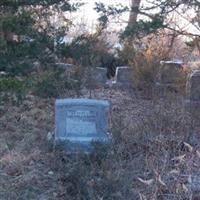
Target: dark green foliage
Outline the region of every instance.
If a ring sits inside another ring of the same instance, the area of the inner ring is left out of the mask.
[[[107,24],[109,20],[108,16],[104,15],[102,17],[101,15],[98,19],[101,27],[106,27]]]
[[[5,32],[9,32],[14,33],[18,35],[19,34],[25,34],[32,30],[31,24],[32,25],[34,23],[34,19],[31,17],[31,13],[24,11],[19,14],[20,13],[17,13],[14,15],[7,16],[2,19],[1,18],[2,26],[2,30]]]
[[[56,76],[55,78],[54,74],[48,74],[44,76],[36,85],[35,94],[39,96],[44,98],[55,97],[59,95],[59,89],[61,88],[57,88],[58,86],[56,80]]]
[[[8,12],[5,16],[1,17],[0,20],[0,32],[2,33],[0,38],[0,44],[1,48],[0,55],[0,71],[4,71],[9,72],[12,74],[16,72],[16,76],[20,74],[24,75],[25,71],[29,71],[30,67],[30,63],[28,63],[28,59],[31,57],[33,49],[32,43],[31,43],[29,38],[30,32],[31,34],[33,30],[32,25],[34,22],[33,18],[32,18],[30,13],[23,11],[22,12],[14,14]],[[25,66],[27,66],[27,69],[25,69]],[[22,71],[19,70],[21,69]]]
[[[96,13],[100,13],[101,16],[98,19],[101,27],[104,28],[106,27],[109,20],[109,17],[119,15],[127,11],[128,11],[128,7],[121,5],[123,4],[118,4],[115,6],[105,6],[105,4],[101,3],[95,3],[96,5],[94,9],[98,12]]]
[[[105,4],[101,3],[95,3],[96,5],[95,9],[98,13],[102,13],[108,15],[108,16],[120,14],[126,11],[128,11],[128,7],[121,5],[123,4],[118,4],[114,7],[115,6],[105,6]]]
[[[34,93],[38,96],[45,98],[58,97],[64,94],[67,94],[69,90],[73,90],[78,92],[78,91],[80,88],[80,83],[78,80],[70,79],[63,75],[64,72],[61,70],[57,71],[46,72],[41,78],[40,76],[39,80],[35,86]]]
[[[53,26],[51,17],[55,15],[64,11],[74,11],[83,4],[79,3],[71,4],[69,0],[21,0],[17,1],[13,0],[4,0],[0,2],[1,9],[0,18],[0,71],[4,71],[8,72],[12,75],[24,75],[31,71],[34,61],[39,61],[43,65],[55,62],[55,59],[57,51],[55,50],[54,45],[55,40],[58,42],[66,33],[69,27],[60,27],[56,29]],[[44,22],[48,24],[44,27]],[[38,4],[41,7],[37,7]]]
[[[18,75],[19,76],[23,76],[28,75],[31,71],[32,73],[33,68],[32,70],[32,65],[29,63],[21,62],[23,63],[15,63],[17,64],[13,67],[12,65],[8,65],[6,69],[4,70],[7,72],[12,76]]]
[[[100,142],[93,142],[93,150],[90,155],[90,159],[96,162],[97,162],[97,163],[100,167],[101,165],[106,159],[108,155],[110,149],[111,143],[111,141],[109,144],[105,144]]]
[[[83,60],[91,51],[91,47],[93,43],[92,38],[90,37],[84,36],[86,35],[82,35],[74,39],[72,43],[68,45],[63,45],[63,49],[62,47],[61,52],[63,55],[66,55],[76,60]]]
[[[99,66],[101,57],[107,57],[108,55],[109,45],[107,41],[103,38],[101,37],[102,31],[101,29],[97,29],[97,31],[93,34],[84,34],[74,39],[71,44],[63,44],[60,48],[61,55],[67,58],[71,58],[75,60],[78,65],[87,66],[95,66],[93,65]]]
[[[17,103],[17,104],[22,102],[22,101],[28,93],[30,89],[33,85],[33,79],[26,77],[28,78],[23,78],[5,77],[0,77],[0,104],[4,104],[6,102]]]
[[[16,8],[18,8],[20,6],[38,6],[36,5],[45,6],[58,5],[58,6],[62,5],[63,11],[68,11],[68,10],[72,11],[77,9],[77,6],[81,5],[79,4],[81,3],[72,4],[71,5],[69,0],[17,0],[1,0],[0,5],[1,6]]]
[[[151,33],[152,33],[161,28],[165,28],[164,22],[164,18],[161,16],[156,15],[151,21],[146,21],[140,20],[137,22],[132,26],[127,26],[127,27],[121,36],[122,39],[124,39],[131,36],[132,37],[136,36],[139,37],[143,37]]]

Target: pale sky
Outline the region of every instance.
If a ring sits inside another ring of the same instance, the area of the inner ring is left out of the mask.
[[[71,18],[77,23],[80,30],[87,29],[84,31],[90,31],[94,30],[95,26],[97,23],[98,14],[96,12],[93,8],[95,7],[95,2],[100,2],[111,5],[113,4],[115,5],[120,3],[124,5],[125,6],[130,6],[130,0],[122,0],[124,1],[116,0],[82,0],[81,2],[85,3],[85,5],[81,7],[79,11],[77,13],[71,14]],[[176,14],[174,14],[174,19],[178,22],[180,27],[182,28],[183,27],[191,32],[197,32],[198,30],[191,26],[188,22],[188,21],[183,18],[182,18]],[[117,30],[122,29],[126,26],[125,22],[124,24],[111,24],[111,28],[112,27]],[[127,13],[123,15],[123,19],[124,21],[128,21],[129,14]],[[145,5],[147,5],[146,0],[143,0],[142,4]],[[192,15],[191,10],[189,13],[190,17]],[[72,0],[72,2],[76,2],[78,0]],[[185,12],[185,16],[187,15]]]
[[[93,9],[95,6],[95,2],[101,2],[108,5],[114,4],[115,5],[120,3],[122,3],[118,0],[85,0],[80,1],[86,4],[85,5],[81,7],[79,11],[77,13],[73,14],[73,17],[77,20],[81,22],[86,22],[90,28],[93,28],[94,26],[97,22],[98,15],[96,11]],[[129,6],[130,4],[130,0],[124,0],[123,3],[124,6]],[[128,19],[128,14],[124,17]],[[76,2],[76,0],[72,0],[72,2]]]

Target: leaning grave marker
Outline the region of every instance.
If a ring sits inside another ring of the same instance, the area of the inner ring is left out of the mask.
[[[159,74],[159,83],[165,85],[172,85],[176,84],[179,79],[178,79],[182,74],[183,66],[182,68],[183,62],[181,61],[160,61]]]
[[[88,67],[85,71],[83,75],[84,79],[84,81],[86,88],[91,89],[97,89],[107,87],[107,80],[108,82],[107,74],[107,70],[106,68],[98,67],[93,68]]]
[[[96,69],[95,67],[94,74],[95,80],[98,84],[99,82],[99,85],[105,86],[108,79],[107,78],[107,70],[108,69],[104,68],[97,67]]]
[[[200,70],[194,70],[188,77],[188,78],[186,86],[186,93],[187,97],[186,104],[186,108],[191,114],[191,116],[193,120],[195,126],[199,126],[200,114]]]
[[[127,66],[119,66],[116,68],[115,83],[116,84],[118,85],[116,86],[122,87],[133,86],[133,69],[131,67]]]
[[[181,61],[176,61],[171,60],[167,61],[160,61],[159,69],[157,75],[157,83],[156,81],[157,90],[158,94],[162,96],[166,96],[167,91],[175,91],[181,87],[182,85],[183,67],[183,62]]]
[[[111,138],[107,132],[108,122],[108,114],[110,105],[108,101],[87,99],[63,99],[59,100],[56,100],[55,107],[55,122],[56,126],[55,135],[55,145],[64,144],[65,151],[74,152],[72,151],[82,150],[86,152],[90,151],[92,148],[92,142],[96,141],[104,143],[109,143]]]
[[[200,70],[193,70],[188,76],[186,87],[186,93],[187,97],[186,102],[186,110],[189,111],[189,112],[191,116],[191,124],[192,124],[190,132],[189,143],[193,146],[199,145],[199,133],[198,135],[200,128]],[[198,170],[193,173],[191,177],[191,181],[189,185],[193,194],[196,200],[200,198],[200,171]]]

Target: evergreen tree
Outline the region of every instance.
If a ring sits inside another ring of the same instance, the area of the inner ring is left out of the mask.
[[[63,36],[65,35],[69,27],[70,22],[65,18],[63,13],[68,11],[70,12],[76,10],[80,4],[72,4],[67,0],[1,0],[0,5],[0,72],[2,70],[14,75],[23,75],[28,73],[32,68],[32,63],[35,61],[40,61],[43,65],[54,62],[56,52],[54,48],[55,40],[59,40]],[[62,21],[66,20],[67,24],[57,27],[54,20],[55,16],[62,17]]]

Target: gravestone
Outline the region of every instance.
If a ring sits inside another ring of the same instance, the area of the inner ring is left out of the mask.
[[[162,84],[167,85],[176,84],[178,80],[179,82],[179,78],[181,75],[181,73],[183,69],[182,64],[184,64],[180,61],[162,61],[160,62],[159,75],[159,83]]]
[[[192,118],[193,124],[196,128],[196,126],[199,127],[200,125],[199,121],[200,119],[200,70],[194,70],[188,77],[186,87],[186,93],[187,97],[186,104],[186,108],[190,113]]]
[[[115,83],[118,87],[132,87],[133,85],[133,79],[134,81],[133,76],[134,78],[133,69],[131,67],[125,66],[120,66],[116,68]]]
[[[182,87],[186,84],[184,83],[183,82],[183,62],[179,61],[161,61],[160,64],[157,76],[157,80],[156,85],[158,95],[165,96],[166,96],[167,92],[172,91],[170,92],[175,92],[180,91],[181,87]]]
[[[75,65],[67,63],[56,63],[55,65],[55,69],[62,70],[63,72],[63,76],[64,76],[69,79],[71,79],[76,73],[79,69],[79,67]]]
[[[108,101],[87,99],[62,99],[60,100],[56,100],[55,107],[55,122],[56,126],[55,135],[55,144],[57,145],[61,144],[67,152],[72,152],[80,150],[85,152],[89,152],[92,148],[92,142],[110,143],[110,136],[107,132],[108,124],[108,117],[109,109],[110,105]]]
[[[200,102],[200,70],[195,70],[188,76],[187,85],[187,96],[188,100],[193,101],[191,102],[195,101]]]
[[[107,86],[107,69],[105,68],[98,67],[94,68],[92,67],[88,67],[85,71],[84,69],[83,79],[84,84],[83,84],[86,88],[90,89],[94,89],[103,88]]]
[[[107,69],[105,68],[98,67],[94,69],[93,73],[95,81],[99,86],[105,86],[107,82],[108,78],[107,80]]]

